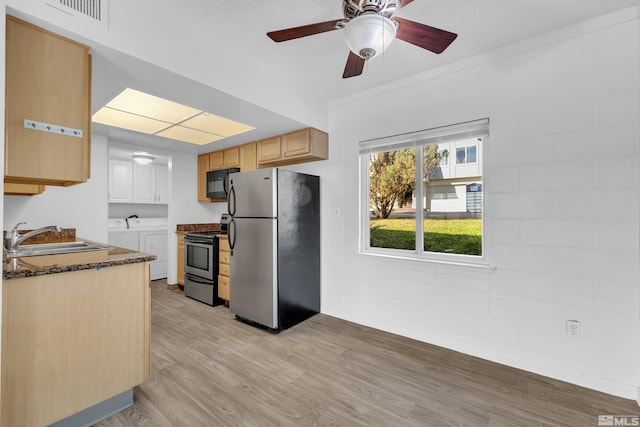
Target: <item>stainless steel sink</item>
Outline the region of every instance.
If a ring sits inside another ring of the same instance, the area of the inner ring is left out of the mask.
[[[46,255],[65,254],[72,253],[94,251],[103,250],[107,250],[111,248],[110,246],[98,244],[92,242],[78,241],[73,242],[67,242],[44,244],[20,245],[16,253],[10,253],[6,256],[10,258]]]

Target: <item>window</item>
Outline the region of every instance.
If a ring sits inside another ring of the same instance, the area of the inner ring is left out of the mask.
[[[438,153],[440,157],[440,166],[446,166],[449,164],[448,159],[449,161],[449,153],[448,149],[439,149]]]
[[[361,224],[362,252],[450,260],[455,257],[469,257],[473,260],[483,256],[483,246],[482,147],[488,133],[489,119],[484,119],[410,134],[361,142],[360,156],[361,160],[362,210]],[[453,149],[456,164],[465,164],[464,168],[448,169],[448,155]]]
[[[456,148],[456,163],[459,164],[472,163],[476,163],[476,151],[477,147],[474,145],[472,146],[460,147]]]

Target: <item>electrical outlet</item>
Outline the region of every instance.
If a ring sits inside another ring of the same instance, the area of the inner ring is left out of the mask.
[[[580,335],[580,326],[579,321],[575,320],[567,320],[566,323],[566,329],[567,335],[574,337],[579,337]]]

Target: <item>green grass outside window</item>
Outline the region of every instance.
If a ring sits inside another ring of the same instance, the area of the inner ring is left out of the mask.
[[[424,219],[424,251],[433,252],[472,255],[482,255],[482,219]],[[385,219],[370,219],[370,243],[371,247],[398,249],[415,250],[415,237],[416,223],[414,218],[389,218]]]

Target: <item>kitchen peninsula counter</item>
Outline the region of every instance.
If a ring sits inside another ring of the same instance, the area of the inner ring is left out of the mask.
[[[94,269],[152,261],[156,259],[155,255],[112,246],[107,250],[93,251],[63,254],[10,258],[3,256],[3,280],[6,280],[84,270]]]
[[[106,245],[104,250],[3,259],[2,310],[2,391],[0,413],[0,426],[44,426],[64,420],[65,425],[89,425],[133,403],[132,388],[148,379],[150,372],[150,317],[151,312],[150,263],[156,256],[145,253]]]

